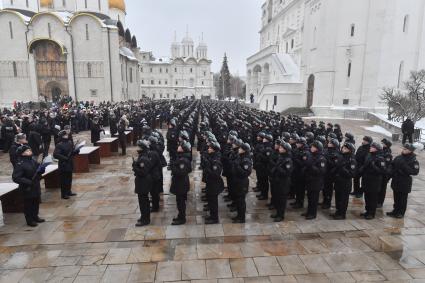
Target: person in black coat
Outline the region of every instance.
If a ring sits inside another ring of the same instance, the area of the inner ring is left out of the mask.
[[[392,162],[391,169],[391,174],[392,178],[391,187],[393,189],[394,201],[394,206],[393,211],[387,213],[388,216],[396,218],[403,218],[405,214],[407,208],[408,196],[411,191],[412,185],[412,176],[418,176],[420,169],[419,163],[416,158],[416,155],[414,154],[415,148],[412,144],[405,144],[401,155],[397,156]]]
[[[95,117],[92,122],[91,125],[90,132],[91,130],[91,142],[93,145],[100,140],[100,133],[103,132],[104,132],[104,130],[99,123],[99,118],[97,117]]]
[[[341,154],[340,151],[340,145],[338,140],[332,137],[328,143],[326,148],[324,152],[324,155],[327,161],[327,172],[325,176],[324,181],[323,198],[322,209],[329,209],[331,206],[333,195],[335,184],[335,172],[337,164]]]
[[[390,167],[393,159],[392,152],[391,148],[392,144],[390,141],[384,138],[381,142],[382,143],[383,151],[383,156],[385,160],[386,164],[387,172],[383,175],[383,179],[381,185],[381,187],[378,198],[378,203],[377,207],[381,209],[383,205],[385,200],[386,195],[387,185],[391,177]]]
[[[370,149],[370,145],[372,144],[373,140],[370,136],[365,136],[362,141],[362,145],[358,148],[356,153],[355,156],[358,168],[361,168],[364,164],[369,153]],[[358,175],[354,178],[353,183],[353,191],[351,194],[353,195],[357,198],[362,198],[364,190],[363,188],[363,184],[360,175]]]
[[[409,116],[402,124],[402,129],[403,138],[402,143],[405,144],[407,140],[408,140],[411,145],[413,142],[413,137],[415,125],[413,121],[412,121]]]
[[[46,118],[42,118],[39,125],[40,129],[41,138],[42,140],[43,158],[47,156],[48,155],[51,141],[52,131],[49,124],[47,119]]]
[[[30,147],[26,145],[22,145],[17,149],[16,153],[20,158],[13,171],[12,178],[15,183],[19,184],[19,189],[22,193],[24,200],[24,213],[27,225],[34,228],[39,223],[45,222],[45,220],[39,217],[39,208],[41,192],[40,182],[41,176],[44,172],[39,168],[39,164],[32,159],[32,151]]]
[[[291,178],[291,182],[294,187],[295,195],[295,202],[291,203],[292,207],[295,209],[299,209],[304,207],[304,203],[306,188],[306,181],[304,176],[305,164],[303,157],[307,155],[310,150],[307,144],[307,141],[303,136],[296,141],[296,148],[292,152],[293,159],[294,165],[294,169]]]
[[[72,178],[74,166],[73,165],[73,156],[78,154],[80,152],[74,149],[73,142],[69,138],[69,134],[65,131],[60,131],[59,136],[60,141],[56,146],[53,155],[54,158],[59,160],[58,168],[60,177],[61,195],[62,199],[68,199],[72,196],[75,196],[76,194],[72,192]]]
[[[161,162],[160,150],[158,147],[159,140],[154,136],[150,136],[148,140],[150,144],[150,150],[148,154],[152,164],[152,171],[153,187],[151,191],[152,205],[151,212],[159,212],[160,193],[162,188],[163,182],[162,168],[164,168],[162,160]]]
[[[1,133],[0,135],[3,140],[3,151],[4,153],[8,153],[10,148],[13,143],[15,135],[18,133],[16,125],[15,125],[11,119],[6,117],[4,120],[3,124],[1,127]]]
[[[257,164],[256,171],[258,181],[257,185],[260,190],[260,194],[257,195],[258,200],[266,200],[268,199],[270,183],[269,180],[269,173],[268,171],[269,163],[273,153],[273,143],[272,145],[273,137],[269,134],[265,134],[264,137],[262,146],[261,150],[257,156],[256,155],[256,160]]]
[[[28,145],[31,147],[33,155],[33,159],[37,161],[38,160],[38,156],[42,153],[42,138],[39,132],[40,128],[34,123],[33,122],[30,126],[30,130],[28,138]]]
[[[271,179],[274,187],[273,192],[273,206],[276,210],[275,214],[271,215],[272,218],[274,218],[274,222],[280,222],[284,220],[287,200],[288,195],[290,190],[291,176],[294,168],[291,153],[292,149],[291,145],[281,140],[278,144],[278,157],[271,170]]]
[[[27,145],[26,135],[22,133],[21,134],[17,134],[15,138],[15,143],[10,147],[9,154],[10,161],[12,164],[13,168],[15,168],[15,167],[18,162],[20,157],[17,153],[17,149],[21,146],[23,145]]]
[[[341,150],[341,153],[335,163],[335,168],[334,172],[335,178],[335,202],[336,212],[330,215],[336,220],[341,220],[345,219],[349,201],[349,198],[352,186],[352,180],[355,175],[356,177],[357,168],[357,164],[354,153],[355,153],[355,148],[353,144],[345,142]]]
[[[302,214],[307,220],[311,220],[317,218],[317,209],[319,198],[320,192],[323,188],[324,184],[324,177],[326,173],[326,160],[323,154],[323,144],[319,141],[314,141],[311,146],[310,153],[304,156],[305,168],[305,173],[306,183],[308,202],[308,207],[307,212]]]
[[[169,152],[170,158],[170,163],[172,163],[176,157],[177,152],[178,138],[178,131],[176,121],[173,119],[169,120],[168,129],[166,136],[167,140],[167,151]]]
[[[176,195],[176,200],[178,211],[178,216],[173,219],[172,225],[182,225],[186,223],[186,208],[187,194],[190,189],[190,185],[189,174],[192,170],[190,158],[191,156],[190,152],[191,150],[191,146],[189,142],[184,141],[178,146],[176,155],[174,159],[171,164],[171,173],[172,175],[170,191],[172,194]]]
[[[248,191],[249,185],[249,177],[252,171],[251,146],[247,143],[242,143],[242,145],[240,140],[239,144],[238,155],[235,160],[233,160],[231,165],[233,193],[234,195],[237,214],[233,219],[232,217],[233,223],[245,223],[246,205],[246,195]]]
[[[126,125],[125,120],[123,120],[121,119],[120,121],[117,129],[118,133],[118,138],[120,146],[122,151],[121,155],[124,156],[126,155],[127,140],[125,132],[126,130]]]
[[[138,196],[139,207],[141,215],[135,226],[138,227],[145,226],[150,224],[150,206],[149,195],[154,187],[152,173],[154,167],[149,156],[149,142],[144,140],[140,140],[136,143],[139,147],[137,160],[133,161],[132,167],[135,177],[135,192]]]
[[[219,223],[218,210],[218,196],[224,189],[224,183],[221,174],[223,170],[223,166],[221,160],[221,155],[220,153],[221,145],[216,141],[210,143],[207,150],[208,154],[204,162],[203,171],[205,176],[206,190],[205,188],[210,215],[205,220],[205,224],[215,224]]]
[[[381,189],[383,176],[386,174],[386,163],[382,153],[382,147],[379,143],[373,142],[370,147],[369,155],[367,156],[365,161],[359,170],[362,177],[362,184],[364,189],[365,197],[365,212],[360,215],[361,216],[368,220],[374,219],[378,202],[379,193]]]

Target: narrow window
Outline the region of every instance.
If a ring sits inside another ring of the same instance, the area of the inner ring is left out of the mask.
[[[141,80],[141,83],[144,84],[144,80]]]
[[[154,85],[154,80],[151,80],[151,85]]]
[[[87,63],[87,68],[88,78],[91,78],[92,76],[92,67],[91,63]]]
[[[29,8],[29,0],[26,0],[26,7]]]
[[[347,76],[350,77],[351,77],[351,71],[352,65],[351,61],[348,65],[348,69]]]
[[[178,81],[177,80],[175,84],[178,85]]]
[[[11,5],[15,4],[13,2],[13,0],[10,0],[10,5]]]
[[[288,53],[289,49],[289,45],[287,41],[286,43],[286,53]]]
[[[89,27],[87,23],[85,26],[86,40],[89,40]]]
[[[166,84],[164,85],[168,85],[168,81],[166,79],[164,83]]]
[[[295,48],[294,47],[294,39],[292,39],[291,42],[291,49]]]
[[[101,0],[98,0],[98,8],[100,12],[101,9]]]
[[[177,73],[177,68],[175,68],[175,73]]]
[[[10,34],[10,38],[13,39],[13,28],[12,23],[13,22],[9,21],[9,28]]]
[[[141,67],[141,71],[143,74],[143,67]]]
[[[404,70],[404,61],[401,61],[399,66],[399,70],[398,79],[397,88],[401,88],[400,87],[402,83]]]
[[[85,0],[85,9],[89,8],[88,7],[88,5],[87,0]]]
[[[202,85],[204,85],[204,81],[202,81]]]
[[[168,68],[166,68],[166,73],[168,73]]]
[[[206,76],[206,71],[203,72],[204,76]]]
[[[159,79],[158,84],[161,85],[161,80],[160,81]]]
[[[154,72],[153,71],[152,67],[151,69],[150,67],[150,73]]]
[[[50,39],[51,37],[51,25],[52,24],[48,23],[48,35]]]
[[[353,24],[352,23],[350,33],[351,37],[354,37],[355,31],[355,25]]]
[[[62,0],[62,4],[65,9],[66,6],[66,0]]]
[[[130,66],[129,72],[130,70],[130,83],[134,82],[133,81],[133,70]]]
[[[162,68],[159,69],[160,73],[162,73]]]
[[[190,67],[190,73],[194,72],[193,71],[192,67],[191,69]]]
[[[17,77],[17,67],[16,62],[13,62],[12,65],[13,69],[13,73],[14,77]]]
[[[408,32],[409,19],[409,15],[407,15],[404,17],[403,28],[403,32],[406,33]]]

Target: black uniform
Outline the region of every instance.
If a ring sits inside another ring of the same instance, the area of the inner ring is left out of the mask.
[[[355,156],[357,164],[357,165],[360,169],[364,164],[369,153],[370,145],[371,144],[365,144],[367,145],[362,145],[358,148],[356,153]],[[364,191],[363,184],[363,179],[361,183],[361,176],[359,175],[354,178],[353,187],[353,194],[361,197]]]
[[[59,160],[58,168],[60,177],[61,195],[62,198],[67,198],[73,194],[71,188],[72,190],[72,176],[74,167],[73,162],[73,156],[79,152],[74,150],[73,142],[68,139],[62,139],[56,146],[53,156]]]
[[[39,164],[30,157],[21,156],[14,169],[13,173],[12,178],[15,183],[19,184],[19,189],[22,193],[24,200],[24,212],[27,224],[37,223],[39,219],[39,206],[41,193],[40,182],[42,172],[38,172]]]
[[[309,151],[308,147],[304,146],[303,147],[294,149],[292,152],[294,165],[294,169],[292,175],[291,181],[294,188],[293,190],[295,193],[296,200],[293,204],[294,208],[303,208],[304,204],[305,195],[306,189],[306,179],[304,174],[305,168],[305,162],[303,158]]]
[[[268,170],[269,166],[269,163],[272,156],[273,150],[271,143],[267,142],[263,143],[261,151],[259,153],[256,158],[258,165],[256,171],[258,181],[257,185],[260,190],[261,194],[257,196],[262,200],[268,199],[270,183],[269,182],[269,174]]]
[[[387,185],[389,181],[391,178],[391,174],[390,169],[393,157],[392,154],[391,148],[385,147],[383,149],[383,156],[385,160],[387,170],[383,176],[380,191],[378,197],[378,207],[382,207],[384,203],[386,195]]]
[[[324,176],[326,173],[326,160],[322,153],[318,152],[307,154],[305,158],[305,173],[306,183],[308,202],[308,207],[306,215],[305,213],[306,218],[312,219],[317,217],[317,209],[319,198],[320,192],[323,188],[324,184]]]
[[[415,176],[419,174],[420,167],[415,154],[411,153],[412,154],[398,156],[393,160],[392,165],[392,177],[391,188],[393,189],[394,197],[394,209],[392,213],[394,216],[401,217],[405,214],[407,206],[408,195],[411,191],[412,183],[412,177],[410,176]]]
[[[173,128],[169,128],[171,129],[168,129],[166,137],[167,141],[167,151],[169,152],[170,158],[170,162],[172,162],[176,157],[177,152],[178,136],[177,132],[178,133],[177,129]]]
[[[218,196],[224,189],[224,183],[221,175],[223,168],[221,161],[221,157],[220,153],[216,152],[211,154],[208,154],[207,158],[204,163],[204,168],[203,166],[204,171],[206,187],[206,194],[209,208],[210,212],[210,219],[218,222]]]
[[[152,175],[153,165],[149,157],[148,151],[142,151],[139,155],[138,160],[134,161],[132,166],[135,177],[135,192],[138,196],[139,207],[141,215],[140,221],[146,225],[150,223],[150,207],[149,194],[153,188],[153,179]]]
[[[249,153],[244,153],[238,155],[236,159],[232,163],[232,181],[233,191],[237,213],[235,220],[241,222],[245,222],[246,206],[246,202],[245,198],[248,191],[249,185],[249,177],[252,171],[252,161]]]
[[[288,194],[290,190],[291,177],[293,170],[293,162],[289,153],[282,154],[278,154],[278,157],[271,171],[271,180],[273,184],[273,198],[272,196],[273,205],[276,210],[276,214],[274,218],[281,220],[284,219]]]
[[[183,222],[187,221],[186,220],[186,208],[187,194],[190,189],[190,185],[189,174],[192,170],[190,160],[190,153],[177,153],[176,158],[171,164],[171,171],[172,175],[170,191],[172,194],[176,195],[176,199],[178,211],[178,215],[177,219]]]
[[[349,197],[352,187],[352,179],[356,176],[357,168],[357,163],[354,154],[350,153],[342,153],[339,157],[336,163],[336,168],[334,172],[335,176],[335,204],[336,208],[335,217],[343,219],[345,218],[348,205],[349,201]]]
[[[3,152],[8,154],[10,147],[13,143],[14,138],[17,133],[17,129],[15,124],[10,120],[6,120],[6,121],[3,126],[2,124],[1,131],[1,136],[3,140]]]
[[[328,147],[325,152],[325,157],[327,161],[327,172],[324,179],[323,200],[322,208],[326,209],[330,208],[333,196],[333,194],[335,183],[335,172],[338,160],[339,160],[341,154],[339,150],[340,149],[338,149],[334,147]]]
[[[123,156],[126,155],[127,140],[126,138],[125,129],[126,131],[125,123],[120,123],[118,126],[118,137]]]

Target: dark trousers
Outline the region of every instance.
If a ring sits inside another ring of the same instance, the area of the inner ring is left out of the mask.
[[[152,208],[155,209],[159,209],[160,196],[160,186],[162,189],[162,184],[161,180],[156,180],[154,183],[153,187],[150,193],[151,194],[152,202]]]
[[[361,177],[355,177],[353,180],[353,194],[359,194],[359,195],[363,194],[363,188],[361,186]]]
[[[335,183],[335,179],[333,177],[329,176],[328,175],[325,179],[324,187],[323,192],[323,203],[328,205],[332,205],[331,204],[333,196],[334,187]]]
[[[384,203],[386,195],[387,185],[389,181],[389,178],[385,176],[382,181],[381,186],[380,193],[379,191],[378,198],[378,204],[382,204],[381,205]]]
[[[215,220],[218,220],[218,195],[216,194],[207,194],[207,199],[208,205],[210,212],[210,217]]]
[[[307,214],[308,216],[312,216],[316,217],[317,215],[317,209],[319,200],[320,190],[314,190],[308,189],[307,192],[308,203]]]
[[[377,191],[371,191],[365,190],[365,206],[366,214],[368,215],[375,216],[376,212],[377,205],[378,201],[379,192]]]
[[[296,188],[296,203],[302,205],[304,204],[305,194],[306,190],[306,186],[304,181],[299,179],[296,179],[294,183],[294,184]]]
[[[150,202],[148,194],[138,194],[139,209],[140,209],[141,216],[141,220],[144,221],[150,221]]]
[[[241,192],[237,192],[239,193],[235,195],[235,203],[237,211],[237,218],[243,220],[245,220],[246,210],[246,194]]]
[[[286,208],[287,202],[287,198],[288,194],[285,192],[276,192],[273,198],[273,205],[276,210],[276,212],[277,216],[282,217],[286,216],[285,215]]]
[[[352,183],[351,179],[347,180],[342,180],[338,182],[335,183],[335,202],[336,210],[335,214],[337,215],[346,216],[347,208],[348,208],[350,192],[351,192]]]
[[[413,135],[411,134],[403,134],[402,143],[403,144],[407,143],[406,142],[407,139],[409,142],[409,143],[413,143]]]
[[[276,202],[275,198],[277,193],[278,193],[278,190],[277,185],[275,181],[270,180],[270,193],[271,197],[270,202],[271,205],[276,208],[275,204]]]
[[[3,151],[4,153],[8,153],[13,142],[13,136],[12,138],[8,137],[6,137],[4,138]]]
[[[269,182],[268,175],[266,174],[260,174],[258,175],[257,176],[257,185],[260,190],[261,194],[261,196],[268,198],[269,188]]]
[[[48,154],[51,141],[49,140],[44,142],[43,143],[43,158],[47,156]]]
[[[65,172],[61,171],[59,172],[60,178],[61,195],[62,197],[69,196],[72,192],[71,193],[72,185],[72,172]]]
[[[40,197],[36,197],[34,198],[25,198],[24,201],[24,213],[27,224],[34,222],[38,219],[39,209]]]
[[[126,148],[127,142],[126,140],[124,141],[120,139],[120,146],[122,151],[122,155],[126,155]]]
[[[186,218],[186,208],[187,194],[179,194],[181,195],[176,195],[176,200],[178,212],[178,218],[181,219],[185,220]]]
[[[394,201],[394,213],[396,214],[403,215],[403,217],[405,213],[407,208],[408,197],[408,193],[402,192],[397,192],[393,191]]]

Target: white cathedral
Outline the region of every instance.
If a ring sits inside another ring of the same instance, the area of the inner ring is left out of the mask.
[[[380,96],[384,87],[403,88],[403,82],[409,78],[410,72],[425,68],[425,0],[267,0],[262,6],[262,26],[260,32],[260,51],[247,59],[247,99],[252,95],[262,110],[282,111],[289,108],[310,108],[316,115],[347,116],[363,115],[367,112],[385,112],[387,108],[382,102]]]
[[[141,98],[138,59],[139,50],[136,37],[125,27],[126,9],[124,0],[2,0],[3,8],[0,12],[0,40],[1,44],[0,61],[0,104],[9,105],[16,101],[55,101],[64,96],[69,96],[78,101],[117,101]]]
[[[181,43],[177,42],[177,36],[175,36],[174,41],[171,46],[171,57],[163,57],[155,58],[151,52],[141,52],[140,57],[141,95],[147,97],[154,99],[173,99],[194,98],[198,99],[205,98],[214,98],[215,94],[213,80],[213,74],[211,71],[211,65],[212,61],[208,59],[208,48],[203,39],[203,35],[200,40],[199,44],[196,48],[193,40],[187,32]]]

